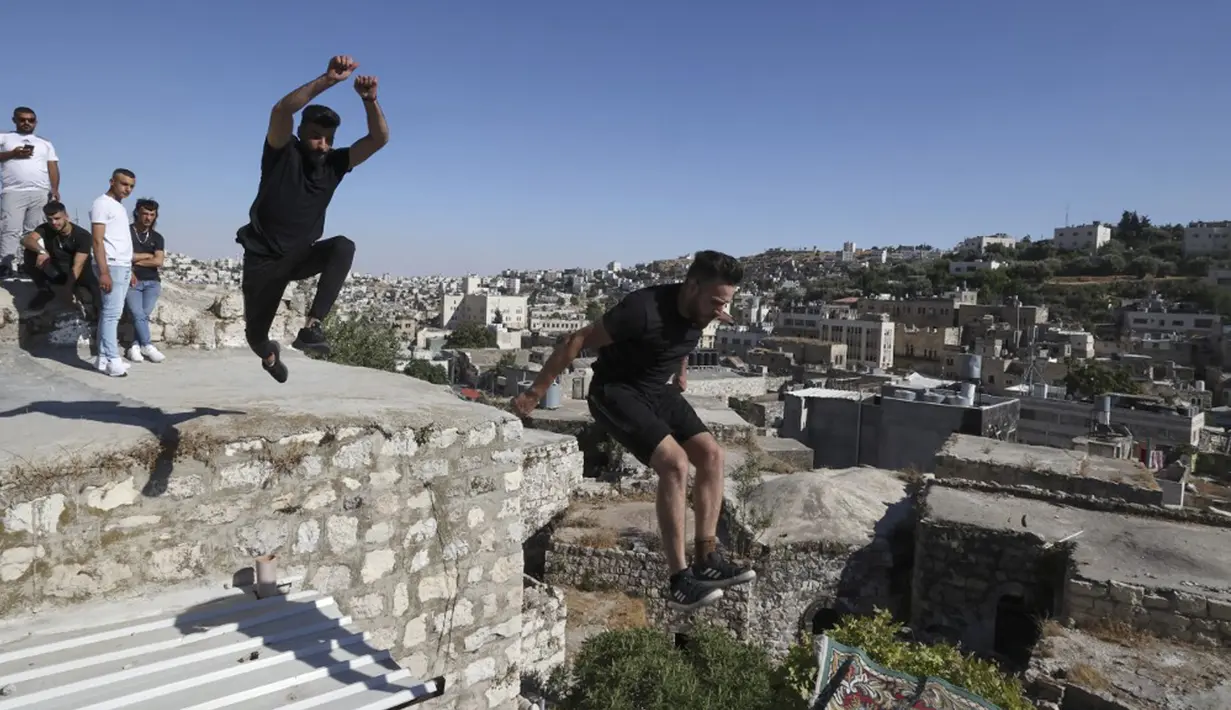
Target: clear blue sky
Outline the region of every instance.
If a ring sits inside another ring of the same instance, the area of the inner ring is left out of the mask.
[[[380,96],[392,130],[391,145],[345,179],[328,214],[327,234],[345,233],[358,241],[357,269],[404,274],[490,272],[506,267],[599,265],[611,260],[633,263],[712,247],[746,255],[771,246],[916,243],[950,244],[966,236],[1002,231],[1039,235],[1062,223],[1069,204],[1072,221],[1113,220],[1127,207],[1162,221],[1230,217],[1231,170],[1226,169],[1228,98],[1225,29],[1231,25],[1231,2],[1184,0],[896,1],[608,0],[266,2],[254,1],[89,3],[71,0],[22,12],[22,31],[5,21],[4,98],[38,110],[41,133],[55,142],[61,158],[64,198],[83,215],[114,167],[128,166],[139,176],[136,194],[159,198],[169,248],[204,257],[237,255],[233,237],[254,195],[268,110],[281,95],[322,72],[331,54],[349,53],[380,78]],[[344,116],[338,139],[349,143],[364,132],[363,108],[348,82],[321,97]]]

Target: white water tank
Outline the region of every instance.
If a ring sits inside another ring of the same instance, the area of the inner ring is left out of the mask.
[[[968,383],[961,383],[960,388],[960,396],[966,403],[971,404],[975,401],[976,389],[975,384],[966,382]]]
[[[1047,398],[1049,390],[1049,387],[1047,383],[1035,383],[1032,387],[1032,392],[1033,396],[1041,398]]]
[[[1205,382],[1202,380],[1196,380],[1194,384],[1195,384],[1195,388],[1197,392],[1205,392]]]

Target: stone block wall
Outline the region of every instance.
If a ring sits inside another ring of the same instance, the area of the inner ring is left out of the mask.
[[[767,394],[769,384],[765,375],[748,376],[733,375],[724,377],[690,377],[687,382],[687,392],[691,395],[710,397],[754,397]]]
[[[958,479],[996,484],[1007,487],[1027,487],[1071,495],[1120,500],[1130,503],[1157,506],[1162,504],[1162,493],[1153,480],[1137,485],[1077,475],[1066,475],[1040,468],[1032,468],[1027,465],[1004,465],[987,461],[979,461],[948,455],[943,452],[937,454],[934,472],[938,479]]]
[[[1044,614],[1053,610],[1062,587],[1067,561],[1067,548],[1059,546],[1045,552],[1040,539],[1030,534],[992,530],[925,519],[916,528],[916,543],[912,584],[911,627],[925,636],[935,636],[962,643],[968,649],[982,653],[993,650],[998,606],[1004,596],[1017,596]]]
[[[540,529],[568,507],[571,493],[581,484],[584,471],[584,457],[575,437],[542,430],[524,430],[524,464],[525,474],[521,493],[523,518],[527,534],[531,534]]]
[[[24,617],[41,608],[139,592],[188,580],[223,579],[250,565],[255,555],[277,553],[280,576],[303,573],[303,587],[334,595],[340,606],[417,678],[445,677],[448,690],[432,708],[514,708],[519,687],[523,620],[522,545],[525,535],[520,496],[524,478],[521,422],[492,410],[449,428],[436,425],[390,431],[373,427],[307,428],[272,440],[212,441],[186,432],[180,440],[169,477],[143,494],[147,472],[165,452],[137,448],[69,471],[51,464],[41,469],[6,470],[0,521],[0,618]]]
[[[1193,592],[1162,588],[1153,588],[1114,581],[1096,581],[1074,577],[1065,585],[1065,612],[1078,626],[1101,623],[1111,620],[1121,621],[1156,635],[1210,647],[1231,647],[1231,599],[1220,599]]]
[[[566,634],[567,608],[564,595],[560,590],[533,579],[527,575],[524,579],[522,630],[521,634],[522,644],[521,669],[522,675],[544,679],[548,678],[553,670],[566,661]]]
[[[235,289],[227,294],[218,289],[198,286],[181,286],[165,280],[159,302],[150,319],[151,338],[154,343],[210,349],[225,347],[247,347],[244,331],[242,298]],[[32,283],[13,281],[7,289],[0,289],[0,344],[42,344],[58,346],[74,346],[89,337],[96,325],[83,319],[79,310],[65,304],[54,303],[38,316],[23,318],[21,312],[35,293]],[[308,301],[304,284],[296,283],[289,286],[270,331],[270,337],[288,344],[294,339],[302,323]],[[132,337],[131,315],[125,310],[119,329],[121,343],[130,342]]]

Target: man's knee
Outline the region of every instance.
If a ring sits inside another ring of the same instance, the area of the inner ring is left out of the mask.
[[[676,443],[672,437],[668,436],[656,448],[651,458],[651,467],[660,478],[663,485],[685,486],[689,470],[689,459],[687,453]]]
[[[720,470],[723,466],[725,453],[723,448],[708,431],[688,439],[684,446],[692,463],[699,469]]]
[[[331,238],[331,247],[335,255],[339,257],[350,258],[354,256],[356,249],[355,243],[349,238],[345,236],[339,235]]]

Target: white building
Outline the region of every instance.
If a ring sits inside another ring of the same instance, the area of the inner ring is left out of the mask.
[[[847,347],[847,362],[853,364],[857,363],[884,370],[892,369],[894,360],[894,340],[895,324],[883,315],[881,320],[866,316],[867,320],[857,320],[853,318],[824,318],[819,321],[817,334],[813,336],[825,343],[844,343]]]
[[[1231,268],[1211,268],[1205,280],[1212,285],[1221,287],[1231,289]]]
[[[464,323],[473,323],[486,326],[496,322],[498,312],[500,323],[510,330],[526,328],[529,318],[528,298],[524,296],[504,296],[481,293],[470,293],[466,294],[446,294],[442,297],[441,308],[441,326],[451,330]]]
[[[954,250],[960,252],[969,251],[973,251],[980,254],[984,253],[987,247],[992,246],[1001,246],[1010,249],[1015,248],[1018,239],[1005,234],[1001,233],[995,235],[971,237],[961,241],[956,246]]]
[[[1204,255],[1219,256],[1225,256],[1231,253],[1231,222],[1227,221],[1217,222],[1193,222],[1184,228],[1183,252],[1187,257]]]
[[[991,270],[996,270],[1003,267],[1005,263],[995,260],[975,260],[977,261],[954,262],[950,262],[949,269],[951,275],[959,275]]]
[[[1094,252],[1111,241],[1111,226],[1098,221],[1090,224],[1057,228],[1054,231],[1053,243],[1058,249],[1068,251],[1083,251]]]

